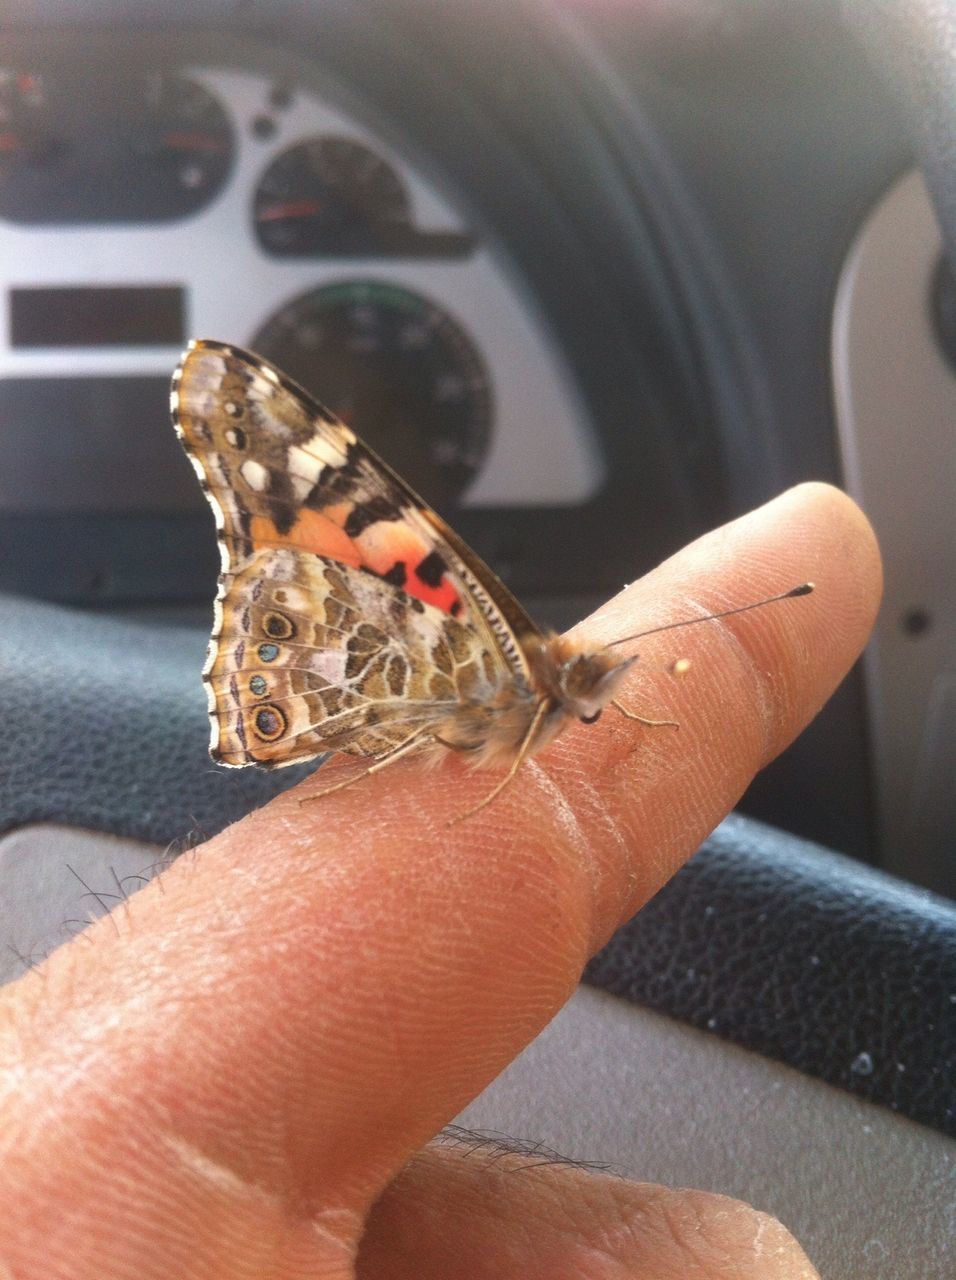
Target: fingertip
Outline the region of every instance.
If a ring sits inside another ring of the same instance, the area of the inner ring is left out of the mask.
[[[844,491],[828,483],[809,480],[791,488],[763,508],[784,526],[792,525],[795,549],[805,543],[812,558],[821,564],[820,582],[813,581],[815,590],[835,577],[850,590],[850,600],[860,602],[862,620],[872,626],[882,596],[883,580],[882,561],[876,532],[862,508]]]

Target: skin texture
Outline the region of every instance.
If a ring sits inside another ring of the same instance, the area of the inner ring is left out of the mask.
[[[881,567],[872,531],[850,500],[827,486],[808,484],[692,545],[614,599],[583,627],[598,641],[769,595],[809,578],[818,585],[811,597],[645,640],[621,695],[627,706],[680,721],[680,729],[647,729],[608,711],[595,726],[578,725],[528,766],[489,808],[454,826],[447,821],[479,802],[496,775],[469,772],[457,757],[426,773],[410,760],[310,805],[298,800],[339,774],[309,780],[183,858],[118,911],[0,994],[0,1280],[136,1277],[492,1280],[788,1278],[817,1274],[782,1227],[746,1206],[704,1193],[668,1190],[558,1166],[523,1170],[520,1157],[490,1157],[430,1141],[548,1022],[573,991],[586,958],[672,874],[738,799],[754,772],[786,746],[831,694],[864,645],[878,605]],[[691,672],[678,682],[658,670],[679,655],[691,659]]]

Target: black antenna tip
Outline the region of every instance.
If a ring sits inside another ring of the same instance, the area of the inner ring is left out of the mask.
[[[787,592],[785,598],[789,598],[803,596],[807,595],[813,592],[815,588],[815,584],[811,582],[807,582],[798,586]]]

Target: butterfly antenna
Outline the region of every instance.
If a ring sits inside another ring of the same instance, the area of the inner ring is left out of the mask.
[[[607,647],[611,647],[661,632],[713,620],[720,619],[745,612],[787,599],[808,595],[814,590],[814,583],[806,582],[787,591],[755,602],[700,617],[682,620],[663,625],[609,642]]]

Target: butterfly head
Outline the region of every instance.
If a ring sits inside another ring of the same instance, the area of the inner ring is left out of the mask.
[[[545,637],[536,653],[532,654],[532,671],[535,682],[543,693],[552,698],[568,718],[576,718],[585,723],[595,723],[603,709],[614,697],[625,674],[637,659],[633,657],[621,658],[607,649],[587,649],[564,636]]]

